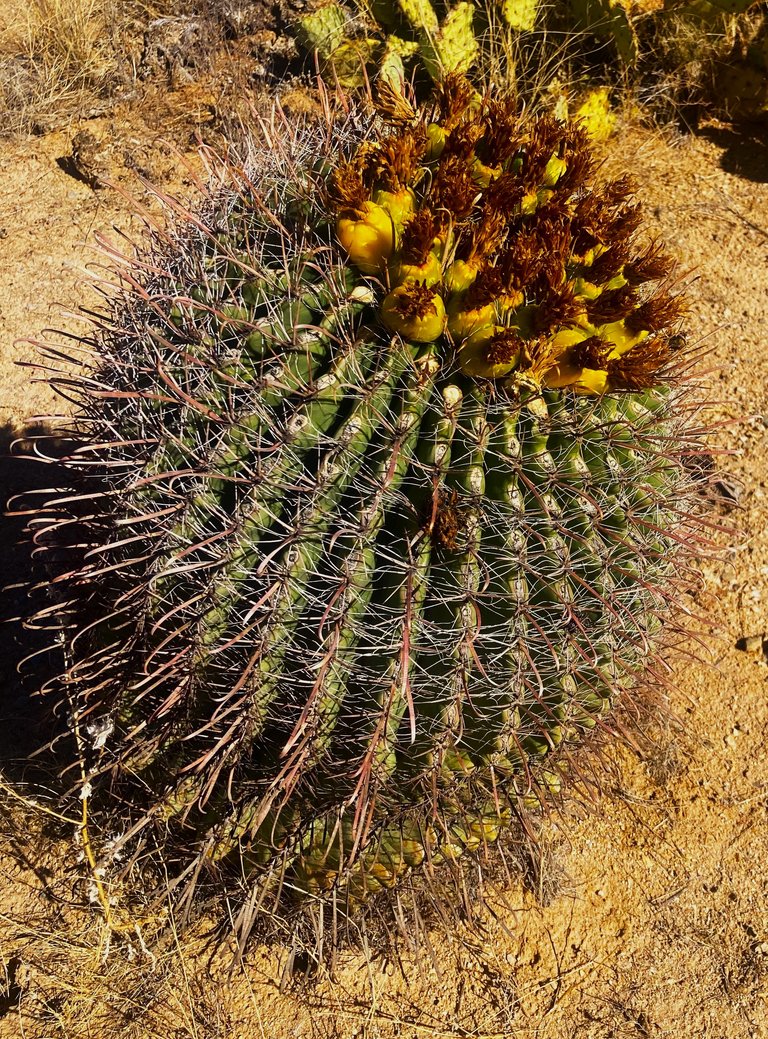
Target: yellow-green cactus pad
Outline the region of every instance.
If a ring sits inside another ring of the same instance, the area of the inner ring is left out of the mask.
[[[342,87],[353,88],[363,87],[367,81],[366,66],[371,63],[377,50],[380,49],[380,43],[376,38],[349,39],[333,50],[327,60],[326,74],[330,73],[327,78],[334,78]]]
[[[405,67],[404,62],[418,52],[418,43],[406,40],[392,33],[387,38],[383,53],[379,60],[379,69],[378,76],[380,80],[387,81],[397,90],[402,90],[405,80]]]
[[[430,0],[397,0],[397,5],[402,15],[416,32],[422,32],[437,33],[439,26],[439,20]]]
[[[585,94],[575,112],[574,117],[587,131],[592,139],[596,141],[603,141],[608,139],[615,129],[617,118],[610,105],[608,88],[600,87],[589,91]]]
[[[296,36],[300,46],[311,52],[316,52],[325,60],[344,42],[347,17],[342,7],[333,0],[298,19]]]
[[[729,117],[735,119],[764,119],[768,114],[768,77],[764,71],[744,63],[730,65],[724,64],[718,66],[715,76],[715,92],[719,102]]]
[[[512,29],[518,31],[530,31],[534,28],[538,7],[538,0],[502,0],[501,7],[501,14],[506,24]]]
[[[475,10],[474,4],[469,2],[461,2],[450,11],[439,30],[434,33],[424,32],[420,33],[420,47],[422,59],[429,74],[434,80],[438,80],[442,74],[448,71],[464,73],[477,61],[479,46],[475,35],[473,22]]]

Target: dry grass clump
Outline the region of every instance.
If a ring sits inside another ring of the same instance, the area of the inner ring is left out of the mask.
[[[12,6],[5,31],[0,38],[0,131],[13,132],[42,126],[54,115],[64,117],[76,109],[94,101],[115,64],[115,54],[110,42],[116,20],[116,11],[111,0],[31,0],[27,5]]]
[[[713,116],[747,122],[760,117],[761,101],[764,110],[766,90],[750,91],[750,82],[765,83],[764,65],[768,46],[768,4],[758,1],[745,11],[732,14],[713,5],[696,8],[685,5],[669,5],[637,21],[637,29],[640,42],[640,57],[633,78],[633,89],[643,109],[652,114],[657,122],[673,121],[695,129],[701,119]]]

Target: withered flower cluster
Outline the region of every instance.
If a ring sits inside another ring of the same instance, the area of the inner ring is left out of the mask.
[[[540,387],[569,387],[581,393],[646,389],[662,379],[685,301],[669,288],[672,261],[659,244],[642,236],[642,213],[627,175],[594,187],[595,162],[586,130],[577,124],[561,122],[550,116],[522,119],[512,96],[479,96],[463,77],[449,74],[437,87],[430,102],[418,111],[388,85],[382,88],[377,105],[383,127],[380,139],[364,141],[352,159],[339,165],[331,176],[327,192],[337,214],[337,235],[353,264],[382,287],[381,319],[390,330],[414,342],[444,342],[447,355],[469,376]]]

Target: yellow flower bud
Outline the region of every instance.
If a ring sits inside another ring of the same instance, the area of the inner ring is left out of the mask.
[[[390,216],[396,232],[399,234],[402,230],[405,223],[413,214],[415,210],[415,196],[413,190],[409,188],[404,188],[396,192],[381,190],[375,192],[373,197],[375,203],[382,207]]]
[[[452,297],[449,301],[447,311],[447,326],[451,335],[456,342],[460,342],[480,329],[494,324],[496,317],[496,309],[493,303],[487,304],[479,308],[471,309],[465,309],[463,304],[464,294],[460,294]]]
[[[635,333],[628,330],[623,320],[598,327],[598,334],[605,340],[614,344],[615,349],[611,351],[610,358],[621,356],[648,337],[649,332],[645,330]]]
[[[521,305],[512,312],[505,315],[505,319],[508,324],[518,330],[524,338],[535,336],[536,316],[537,309],[535,305]]]
[[[434,253],[430,253],[423,264],[407,264],[395,258],[390,264],[390,277],[393,284],[403,284],[407,282],[419,282],[429,286],[437,285],[442,280],[442,269],[440,261]]]
[[[549,188],[553,188],[566,170],[566,162],[554,154],[547,163],[542,180],[542,186]]]
[[[575,294],[589,300],[596,299],[600,294],[603,286],[599,286],[581,277],[576,277],[572,283]]]
[[[461,346],[457,354],[457,359],[462,371],[466,375],[477,378],[494,379],[507,375],[514,369],[518,362],[522,346],[522,342],[513,330],[502,326],[493,325],[479,329],[468,337]]]
[[[585,370],[581,365],[577,365],[567,359],[567,349],[589,338],[589,333],[580,329],[564,329],[552,336],[551,345],[553,354],[558,358],[556,364],[547,371],[543,379],[544,385],[551,388],[560,388],[574,385],[579,379]]]
[[[478,267],[461,260],[455,260],[446,270],[444,279],[446,291],[450,293],[460,293],[465,292],[476,279],[478,274]]]
[[[394,288],[384,299],[381,305],[381,318],[385,325],[391,330],[414,342],[433,342],[443,333],[445,326],[445,310],[442,298],[428,286],[409,282]]]
[[[612,290],[624,287],[629,283],[623,273],[620,273],[616,275],[603,286],[604,289]]]
[[[367,201],[361,207],[361,216],[354,217],[340,216],[337,220],[336,230],[339,241],[348,254],[351,261],[364,274],[378,274],[394,249],[394,230],[391,217],[382,207],[373,202]]]
[[[496,301],[496,308],[500,315],[505,316],[517,310],[524,301],[524,293],[519,290],[512,290],[500,294]]]
[[[582,329],[565,329],[555,334],[550,341],[551,350],[557,358],[556,363],[546,371],[542,379],[543,385],[549,388],[569,388],[581,395],[591,394],[598,395],[606,392],[608,379],[607,372],[603,367],[587,367],[584,362],[589,356],[592,363],[603,363],[599,353],[587,353],[579,363],[578,352],[569,349],[593,338],[593,333]]]
[[[578,380],[572,385],[576,393],[583,395],[599,395],[605,392],[607,388],[607,381],[608,377],[606,371],[583,368]]]
[[[483,188],[488,187],[491,181],[499,177],[503,171],[501,166],[492,167],[484,164],[477,156],[472,163],[471,172],[472,178],[478,186]]]
[[[425,157],[427,161],[432,161],[438,159],[444,148],[446,139],[446,133],[442,126],[435,123],[429,123],[426,128],[427,138],[427,148]]]

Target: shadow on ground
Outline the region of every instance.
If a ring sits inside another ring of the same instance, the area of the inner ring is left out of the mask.
[[[768,137],[765,132],[765,127],[747,124],[740,126],[706,126],[698,130],[699,134],[722,149],[720,164],[725,171],[756,183],[768,183]]]
[[[53,576],[50,566],[50,554],[36,548],[26,527],[35,512],[53,495],[67,491],[67,470],[55,460],[46,459],[37,451],[44,443],[47,452],[55,451],[61,457],[63,445],[43,426],[30,426],[21,430],[5,424],[0,429],[0,590],[0,755],[0,769],[12,781],[31,777],[37,766],[32,755],[56,735],[63,721],[56,717],[51,703],[38,693],[41,687],[61,669],[59,654],[52,646],[52,632],[24,623],[49,602],[48,590]]]

